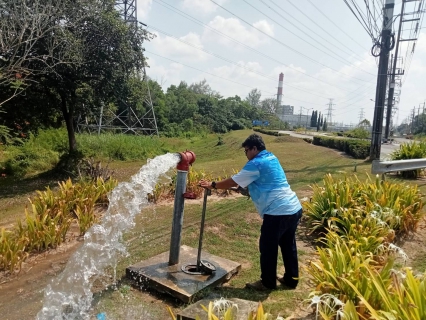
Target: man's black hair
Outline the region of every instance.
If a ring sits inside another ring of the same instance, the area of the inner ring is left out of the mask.
[[[266,147],[262,137],[256,134],[252,134],[242,143],[242,147],[244,148],[246,147],[250,149],[252,149],[255,145],[258,151],[262,151],[266,149]]]

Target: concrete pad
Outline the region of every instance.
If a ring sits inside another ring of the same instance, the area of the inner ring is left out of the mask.
[[[177,319],[184,320],[195,320],[198,315],[200,320],[208,320],[208,315],[206,311],[200,306],[203,305],[208,308],[210,302],[214,302],[214,300],[204,299],[189,306],[177,314]],[[256,310],[258,306],[258,302],[234,298],[229,299],[225,299],[234,302],[238,307],[236,316],[235,320],[247,320],[249,313]]]
[[[126,268],[126,273],[127,277],[144,287],[154,289],[160,292],[167,293],[177,298],[186,303],[193,301],[194,295],[205,288],[213,288],[227,281],[241,269],[241,265],[233,261],[209,254],[208,252],[202,251],[201,256],[201,260],[206,260],[211,263],[216,267],[216,271],[209,275],[194,275],[188,274],[182,271],[181,267],[190,264],[196,265],[198,250],[184,245],[180,247],[179,264],[168,266],[169,255],[169,251],[160,254]]]

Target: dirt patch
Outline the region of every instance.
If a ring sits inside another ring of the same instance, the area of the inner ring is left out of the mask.
[[[38,255],[34,255],[27,260],[23,265],[19,274],[11,275],[3,272],[0,276],[0,310],[1,318],[7,320],[33,320],[42,306],[43,290],[49,282],[63,270],[70,257],[80,246],[83,242],[75,239],[62,245],[56,249]]]

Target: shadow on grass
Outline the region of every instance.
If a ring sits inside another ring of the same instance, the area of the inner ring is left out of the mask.
[[[64,177],[59,175],[52,170],[29,178],[9,177],[0,179],[0,198],[9,198],[26,194],[34,192],[37,190],[45,190],[47,186],[51,187],[57,186],[58,181]]]
[[[18,176],[13,176],[0,179],[0,198],[8,198],[34,192],[37,190],[46,190],[47,186],[51,188],[57,186],[58,182],[68,179],[70,177],[75,177],[77,172],[77,168],[79,161],[84,157],[79,151],[72,154],[65,154],[61,156],[60,160],[54,168],[34,176],[27,178],[22,178]]]

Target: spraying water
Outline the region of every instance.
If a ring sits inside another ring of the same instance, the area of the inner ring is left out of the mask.
[[[106,267],[115,267],[119,256],[127,253],[125,247],[121,242],[122,234],[134,226],[134,218],[148,203],[147,194],[152,192],[160,176],[166,173],[180,161],[179,155],[169,153],[148,160],[147,164],[142,167],[139,172],[132,177],[130,182],[120,183],[111,193],[109,206],[100,224],[94,225],[85,233],[84,243],[69,260],[63,272],[48,285],[45,289],[43,309],[37,314],[37,320],[89,319],[89,311],[91,307],[92,297],[91,287],[96,276],[103,275]]]

